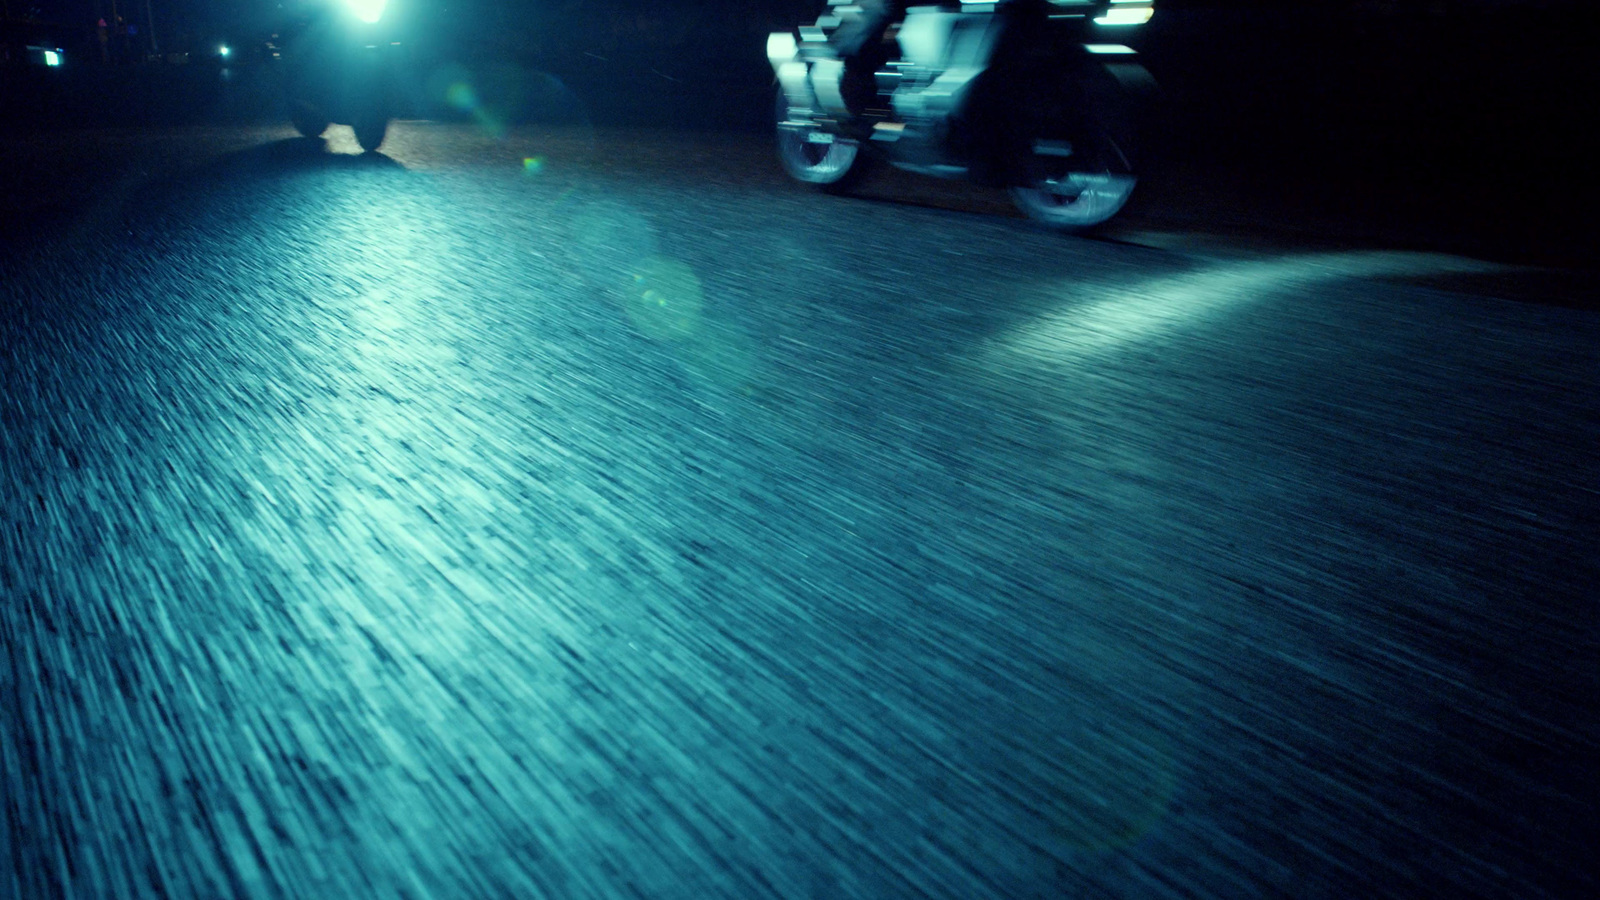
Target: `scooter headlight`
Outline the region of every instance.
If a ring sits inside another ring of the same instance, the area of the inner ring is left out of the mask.
[[[381,19],[387,4],[387,0],[343,0],[344,4],[348,10],[360,20],[370,24],[376,23]]]
[[[1095,23],[1104,26],[1120,26],[1141,25],[1149,21],[1153,15],[1153,7],[1150,0],[1111,0],[1112,4],[1102,15],[1094,19]]]

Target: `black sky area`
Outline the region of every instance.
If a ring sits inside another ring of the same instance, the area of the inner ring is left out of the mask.
[[[700,0],[669,2],[646,0],[429,0],[419,3],[396,0],[417,11],[422,19],[453,24],[454,30],[487,34],[578,26],[624,13],[645,13],[666,19],[700,19],[710,12],[726,21],[744,19],[771,20],[801,19],[821,11],[826,0]],[[1157,8],[1170,13],[1201,10],[1221,12],[1246,11],[1262,15],[1290,17],[1332,11],[1381,20],[1396,17],[1452,18],[1523,12],[1583,12],[1593,5],[1579,0],[1292,0],[1159,0]],[[158,30],[172,32],[246,30],[269,26],[285,5],[273,0],[148,0],[149,11]],[[115,7],[126,16],[143,22],[146,4],[140,0],[4,0],[13,17],[29,17],[67,25],[86,24]]]
[[[1571,185],[1582,180],[1597,149],[1589,120],[1600,79],[1592,62],[1597,4],[1582,0],[1155,0],[1156,17],[1133,39],[1164,92],[1152,154],[1164,160],[1207,160],[1321,177],[1331,171],[1374,192],[1379,178],[1442,196],[1515,177],[1526,190],[1517,203],[1526,209],[1567,208]],[[480,94],[492,95],[496,68],[558,81],[596,123],[749,130],[769,128],[771,72],[763,53],[766,32],[810,22],[826,7],[826,0],[391,0],[389,18],[406,32],[423,89],[438,72],[464,69],[481,75]],[[14,12],[37,5],[39,17],[64,23],[56,40],[83,59],[94,57],[92,22],[96,9],[132,8],[141,27],[147,3],[164,51],[214,52],[218,44],[261,44],[290,10],[275,0],[1,0]],[[130,78],[123,73],[86,71],[75,83],[82,94]],[[15,99],[35,117],[69,118],[50,99]],[[409,115],[446,119],[453,112],[430,94]],[[507,102],[503,118],[512,123],[536,120],[541,112]],[[119,121],[138,122],[137,104],[129,104]],[[163,109],[159,91],[145,107]],[[104,110],[78,118],[104,122]]]

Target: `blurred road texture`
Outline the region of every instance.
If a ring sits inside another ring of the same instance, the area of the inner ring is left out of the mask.
[[[784,183],[764,138],[531,128],[489,138],[470,125],[399,124],[382,156],[356,156],[347,130],[307,142],[276,128],[68,133],[7,139],[13,195],[0,262],[0,895],[21,897],[1450,897],[1593,897],[1599,556],[1600,324],[1585,277],[1323,233],[1314,239],[1242,215],[1228,230],[1161,218],[1161,190],[1100,241],[1037,232],[989,194],[884,175],[856,198],[830,198]]]

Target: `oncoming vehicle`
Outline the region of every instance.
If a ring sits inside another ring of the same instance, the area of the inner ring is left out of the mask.
[[[778,79],[776,110],[779,158],[792,178],[835,192],[849,186],[871,159],[886,159],[899,168],[937,177],[966,179],[1009,189],[1016,205],[1034,220],[1055,230],[1080,231],[1103,224],[1123,208],[1137,183],[1139,122],[1156,85],[1126,41],[1153,14],[1152,0],[1009,0],[909,7],[902,23],[885,33],[875,77],[876,98],[855,111],[847,101],[846,67],[831,38],[854,11],[853,0],[833,0],[833,6],[812,25],[770,35],[766,52]]]
[[[0,66],[8,68],[61,68],[66,61],[67,53],[59,43],[60,36],[41,32],[50,26],[37,26],[33,23],[0,20]]]
[[[50,46],[30,45],[25,48],[25,61],[29,64],[47,67],[57,67],[62,65],[65,57],[65,52],[62,48]]]
[[[290,118],[297,131],[305,137],[320,137],[331,124],[350,125],[361,149],[371,152],[381,147],[397,107],[404,49],[388,0],[334,0],[303,6],[297,21],[276,37],[281,43],[280,57],[285,70],[285,89]]]

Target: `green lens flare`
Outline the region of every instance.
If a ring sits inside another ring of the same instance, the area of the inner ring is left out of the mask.
[[[636,327],[647,336],[659,340],[678,342],[690,338],[698,329],[703,302],[702,289],[699,279],[688,265],[676,260],[659,257],[648,257],[640,263],[625,301],[627,313]]]
[[[457,82],[450,85],[446,93],[447,102],[455,108],[466,111],[474,109],[478,106],[476,96],[471,86],[463,82]]]

